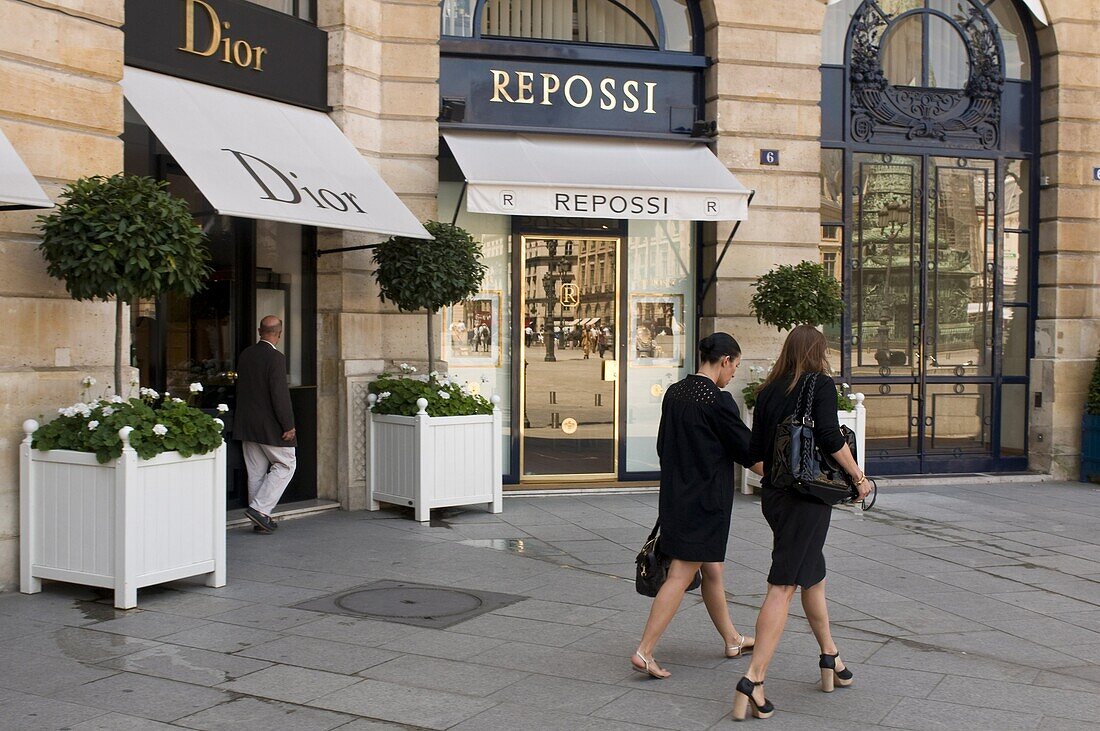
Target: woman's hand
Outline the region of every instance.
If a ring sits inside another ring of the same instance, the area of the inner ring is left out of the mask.
[[[860,474],[858,478],[852,478],[853,486],[857,489],[859,500],[863,502],[871,492],[872,488],[871,480],[867,478],[866,473]]]

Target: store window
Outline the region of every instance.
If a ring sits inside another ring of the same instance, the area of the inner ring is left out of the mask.
[[[523,39],[590,44],[615,45],[690,52],[694,50],[691,9],[687,0],[479,0],[443,0],[441,33],[445,36],[475,37],[475,24],[480,20],[476,36],[484,38]]]
[[[304,20],[312,22],[316,22],[317,18],[316,11],[316,0],[246,0],[249,2]]]

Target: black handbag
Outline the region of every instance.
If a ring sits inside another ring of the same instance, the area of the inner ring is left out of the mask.
[[[812,403],[818,374],[814,373],[804,378],[794,413],[782,421],[777,428],[770,481],[775,487],[791,490],[829,505],[859,501],[858,491],[847,474],[830,454],[823,452],[815,442]],[[855,433],[846,426],[841,426],[840,431],[853,456],[857,458]],[[863,501],[863,510],[871,510],[877,496],[877,487],[872,479],[871,502]]]
[[[671,559],[660,552],[659,545],[659,528],[660,524],[658,519],[642,548],[636,558],[636,576],[635,583],[637,592],[643,596],[656,597],[667,577]],[[701,571],[697,571],[687,591],[694,590],[700,586],[702,580]]]

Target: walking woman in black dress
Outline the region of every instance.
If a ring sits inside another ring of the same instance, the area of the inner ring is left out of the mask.
[[[825,593],[825,561],[822,551],[831,518],[831,507],[792,491],[775,488],[770,480],[777,426],[795,412],[804,381],[817,373],[816,385],[811,395],[815,442],[823,452],[831,453],[856,486],[862,499],[870,492],[870,484],[858,466],[840,432],[837,414],[837,395],[826,357],[827,342],[823,334],[810,325],[800,325],[791,331],[772,370],[758,393],[753,420],[750,454],[763,459],[762,511],[773,532],[773,551],[767,593],[757,619],[755,651],[747,673],[739,680],[734,696],[733,719],[743,720],[749,707],[756,718],[769,718],[775,710],[762,691],[765,675],[783,631],[796,587],[801,587],[802,608],[822,651],[819,660],[823,691],[831,692],[835,685],[847,686],[853,683],[853,674],[846,668],[831,635]]]
[[[653,602],[640,644],[631,659],[634,669],[659,679],[671,675],[653,660],[653,649],[681,604],[684,595],[696,572],[702,570],[701,591],[709,616],[723,639],[726,657],[735,657],[752,648],[754,640],[738,633],[730,617],[722,578],[734,493],[734,461],[749,466],[749,433],[730,394],[721,389],[730,382],[740,363],[741,351],[735,339],[727,333],[715,333],[699,342],[699,372],[670,386],[664,396],[657,445],[661,470],[659,506],[661,552],[672,559],[667,578]]]

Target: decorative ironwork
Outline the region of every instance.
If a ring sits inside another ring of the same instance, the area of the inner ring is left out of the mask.
[[[995,149],[1000,141],[1001,99],[1004,83],[1002,52],[995,25],[986,11],[969,0],[960,0],[953,18],[934,10],[916,10],[893,16],[882,10],[877,0],[866,0],[855,13],[851,29],[850,78],[851,88],[851,136],[857,142],[869,142],[878,133],[888,131],[904,134],[907,139],[921,138],[977,144],[986,149]],[[969,57],[969,77],[963,89],[892,85],[884,73],[882,61],[883,42],[899,18],[912,18],[914,13],[937,17],[951,24],[960,34]]]

